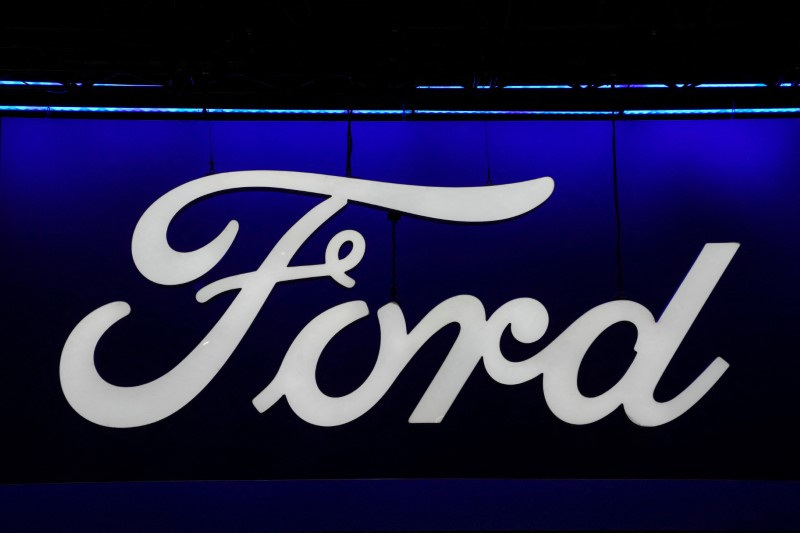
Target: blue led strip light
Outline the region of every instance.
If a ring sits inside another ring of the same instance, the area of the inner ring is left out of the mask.
[[[612,115],[613,111],[554,111],[546,110],[542,111],[524,110],[415,110],[412,114],[419,115],[529,115],[533,116],[542,115],[574,115],[597,116]]]
[[[329,115],[343,115],[347,113],[347,110],[341,109],[247,109],[225,108],[210,108],[206,110],[210,114],[272,114],[285,115],[306,114]]]
[[[498,88],[514,90],[566,90],[576,88],[588,88],[590,85],[582,85],[574,86],[562,84],[543,84],[541,85],[506,85]],[[702,83],[694,86],[698,88],[765,88],[769,86],[764,83]],[[61,87],[65,85],[60,82],[46,81],[0,80],[0,86],[54,86]],[[92,87],[109,88],[164,88],[162,84],[143,83],[139,84],[133,83],[93,83]],[[624,89],[662,89],[670,87],[665,84],[654,83],[646,84],[615,84],[613,88]],[[418,85],[415,89],[426,90],[462,90],[466,88],[461,85]],[[783,82],[778,84],[779,87],[792,87],[796,85],[791,82]],[[491,89],[492,85],[477,85],[476,89]],[[595,87],[599,89],[610,89],[612,85],[604,84]],[[687,84],[679,83],[674,86],[682,89]],[[74,86],[83,86],[82,82],[76,82]]]
[[[113,83],[96,83],[92,84],[93,87],[114,88],[163,88],[163,85],[159,84],[135,84]]]
[[[430,89],[435,90],[445,90],[464,89],[464,87],[459,85],[422,85],[415,88],[419,89],[428,90]]]
[[[618,84],[612,85],[608,84],[604,84],[596,87],[598,89],[611,89],[612,87],[616,89],[665,89],[670,87],[665,84]],[[683,87],[683,85],[678,85],[678,87]],[[584,88],[587,86],[581,86]]]
[[[539,89],[544,90],[551,90],[572,89],[571,85],[507,85],[502,88],[515,90],[519,89],[528,90],[526,89],[535,90]]]
[[[697,88],[764,88],[768,86],[763,83],[705,83],[694,86]]]
[[[517,90],[567,90],[577,88],[585,89],[591,87],[590,85],[582,85],[574,86],[559,84],[561,85],[548,85],[508,85],[502,86],[502,89]],[[703,83],[694,86],[694,88],[727,89],[740,89],[765,88],[769,86],[764,83]],[[642,84],[602,84],[594,87],[598,89],[609,89],[613,88],[620,89],[667,89],[670,85],[658,83],[646,83]],[[465,89],[461,86],[440,85],[442,86],[417,86],[416,89]],[[793,87],[793,83],[782,82],[777,86],[781,87]],[[488,85],[478,85],[476,89],[489,89],[493,87]],[[680,88],[688,87],[686,83],[679,83],[674,86]]]
[[[43,81],[31,81],[9,80],[0,80],[0,86],[62,86],[63,84],[57,82]]]
[[[621,85],[617,84],[619,85],[615,85],[615,88],[624,89],[666,89],[670,87],[665,84],[627,84]]]
[[[800,113],[800,108],[738,108],[734,109],[728,108],[719,108],[715,109],[680,109],[648,110],[627,110],[623,111],[624,115],[719,115],[752,114],[779,114]]]
[[[215,115],[257,114],[262,115],[325,115],[334,116],[347,114],[347,110],[341,109],[247,109],[225,108],[157,108],[129,107],[92,107],[0,105],[0,112],[67,113],[188,114],[201,114],[205,112]],[[445,115],[534,116],[610,116],[620,112],[597,110],[474,110],[419,110],[382,109],[378,110],[352,110],[355,115]],[[800,107],[791,108],[749,108],[675,109],[638,109],[621,111],[624,116],[658,115],[720,115],[743,114],[800,114]]]
[[[15,105],[0,106],[0,111],[23,112],[53,112],[58,113],[62,112],[73,113],[155,113],[171,114],[192,113],[203,113],[203,108],[150,108],[128,107],[82,107],[60,106],[29,106],[25,105],[13,106]]]

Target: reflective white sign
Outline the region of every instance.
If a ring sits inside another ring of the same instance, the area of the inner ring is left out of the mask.
[[[628,300],[609,301],[586,312],[540,352],[521,362],[509,362],[500,351],[500,337],[507,326],[521,343],[533,343],[545,335],[549,319],[547,310],[534,298],[518,298],[503,305],[488,317],[481,301],[470,295],[454,296],[434,307],[419,323],[409,329],[399,304],[390,302],[377,310],[381,339],[375,367],[361,386],[346,396],[332,397],[321,392],[315,378],[316,365],[325,347],[336,334],[370,312],[365,301],[349,301],[329,309],[310,321],[297,335],[273,380],[253,400],[254,407],[263,413],[284,396],[299,418],[320,426],[339,426],[360,417],[379,401],[421,346],[434,334],[449,324],[458,324],[461,330],[447,357],[409,418],[410,423],[440,423],[469,377],[481,361],[488,375],[501,384],[515,385],[542,376],[546,403],[557,418],[572,424],[588,424],[605,417],[621,405],[632,422],[644,426],[658,426],[681,416],[711,389],[729,365],[718,357],[682,392],[667,402],[657,402],[652,394],[677,349],[738,248],[736,243],[706,244],[658,321],[645,307]],[[238,224],[233,220],[209,244],[190,252],[175,251],[167,241],[167,228],[178,212],[191,203],[214,193],[249,188],[265,188],[318,194],[328,197],[291,226],[256,270],[217,280],[198,291],[196,298],[200,304],[226,291],[237,290],[237,295],[214,327],[176,367],[156,380],[138,386],[122,387],[107,383],[98,373],[93,360],[97,342],[111,326],[131,312],[128,303],[116,301],[94,310],[75,327],[65,343],[60,364],[61,386],[69,404],[83,417],[99,425],[122,428],[140,426],[159,421],[181,409],[206,387],[238,346],[277,283],[325,276],[351,289],[356,281],[347,274],[362,260],[367,246],[362,235],[353,229],[339,232],[328,243],[323,264],[288,266],[297,251],[312,234],[350,201],[446,221],[493,222],[521,215],[544,202],[553,191],[553,179],[546,177],[513,184],[465,188],[422,187],[305,173],[270,171],[249,171],[214,175],[191,181],[165,194],[145,211],[133,233],[132,252],[135,265],[146,278],[158,284],[175,285],[193,281],[210,271],[226,254],[237,234]],[[599,397],[585,397],[577,387],[578,371],[587,349],[604,330],[620,322],[631,322],[638,330],[635,359],[618,383]],[[339,252],[347,242],[352,246],[345,258]]]

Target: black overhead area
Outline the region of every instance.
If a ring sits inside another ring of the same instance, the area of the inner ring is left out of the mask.
[[[356,1],[173,2],[136,0],[112,2],[16,2],[3,6],[0,22],[0,105],[261,108],[412,109],[589,109],[745,107],[800,107],[800,17],[777,2],[739,3],[701,1],[687,2],[528,2],[523,0],[414,2]],[[765,84],[761,87],[698,88],[709,83]],[[571,86],[567,89],[508,89],[520,85]],[[667,84],[661,89],[626,88],[630,84]],[[61,85],[6,84],[2,81],[56,82]],[[423,89],[419,86],[459,86],[463,89]],[[118,85],[153,85],[149,87],[122,87]]]

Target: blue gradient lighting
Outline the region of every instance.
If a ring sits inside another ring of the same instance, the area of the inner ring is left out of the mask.
[[[737,113],[747,113],[762,114],[785,113],[800,113],[800,108],[753,108],[749,109],[745,108],[736,110]]]
[[[149,108],[127,107],[84,107],[62,106],[28,106],[24,105],[16,106],[12,106],[5,105],[0,107],[0,111],[23,112],[90,113],[143,113],[166,114],[197,113],[203,113],[203,108]]]
[[[683,109],[637,109],[620,111],[594,110],[437,110],[433,109],[413,110],[391,109],[371,109],[351,110],[354,115],[395,116],[511,116],[563,116],[606,117],[614,115],[637,116],[651,115],[656,116],[758,114],[766,115],[773,114],[800,114],[800,107],[787,107],[785,108],[735,108]],[[0,105],[0,112],[61,113],[109,113],[132,114],[201,114],[206,113],[212,115],[268,115],[297,116],[308,115],[347,116],[348,109],[292,109],[184,108],[105,107],[40,106],[34,105]]]
[[[10,80],[0,80],[0,86],[63,86],[63,84],[57,82],[41,81],[32,81]]]
[[[305,114],[320,115],[345,115],[348,111],[344,109],[249,109],[227,108],[210,108],[206,110],[210,114],[266,114],[289,115],[301,115]]]
[[[724,115],[747,114],[787,114],[800,113],[800,108],[739,108],[735,109],[727,108],[718,108],[714,109],[683,109],[661,110],[627,110],[623,111],[623,115]]]
[[[94,83],[92,87],[115,88],[163,88],[163,85],[159,84],[134,84],[112,83]]]
[[[696,88],[763,88],[767,86],[766,84],[762,83],[704,83],[696,86]]]
[[[598,89],[612,89],[610,88],[619,89],[663,89],[670,88],[665,84],[613,84],[615,85],[607,84],[597,86]]]
[[[206,110],[210,114],[254,114],[277,115],[346,115],[348,110],[342,109],[250,109],[228,108],[210,108]],[[352,114],[363,115],[402,115],[407,112],[401,109],[383,110],[370,110],[352,110]]]
[[[620,88],[637,89],[665,89],[669,87],[665,84],[631,84],[627,85],[617,85],[616,87]]]
[[[564,84],[546,84],[542,85],[504,85],[502,89],[519,90],[564,90],[571,89],[576,87]],[[765,88],[768,84],[762,83],[704,83],[694,86],[698,88]],[[0,86],[40,86],[63,87],[64,83],[48,81],[0,80]],[[164,84],[142,83],[93,83],[92,87],[109,88],[163,88]],[[619,84],[613,85],[614,88],[625,89],[660,89],[669,88],[667,84],[651,83],[647,84]],[[418,85],[415,89],[426,90],[462,90],[466,88],[461,85]],[[784,82],[777,86],[782,87],[792,87],[796,85],[791,82]],[[477,85],[476,89],[492,89],[492,85]],[[611,89],[612,85],[604,84],[595,87],[599,89]],[[583,84],[577,87],[586,89],[591,86]],[[688,84],[675,84],[680,89]],[[82,86],[83,84],[79,82],[75,86]]]
[[[422,85],[415,88],[420,89],[426,90],[430,89],[437,90],[445,90],[464,89],[464,86],[454,85]]]
[[[510,89],[514,90],[521,89],[525,90],[527,89],[536,90],[538,89],[549,90],[572,89],[572,87],[568,85],[506,85],[503,89]]]
[[[665,84],[615,84],[612,88],[619,89],[665,89],[669,87]],[[607,84],[598,86],[598,89],[611,89],[612,85]]]
[[[675,109],[653,110],[627,110],[623,111],[623,115],[729,115],[734,114],[734,110],[730,108],[715,108],[710,109]]]
[[[366,115],[405,115],[407,111],[403,110],[353,110],[353,114]]]
[[[600,116],[611,115],[615,112],[609,111],[559,111],[543,110],[539,111],[531,110],[416,110],[412,113],[416,115],[503,115],[509,116],[514,115],[545,116]]]
[[[122,107],[75,107],[53,106],[0,106],[0,111],[18,112],[113,113],[128,113],[173,114],[190,113],[194,114],[206,112],[210,114],[252,114],[275,115],[346,115],[347,110],[341,109],[257,109],[211,108],[205,110],[201,108],[144,108]],[[512,110],[412,110],[406,111],[399,109],[395,110],[353,110],[353,114],[362,115],[401,115],[405,114],[418,115],[490,115],[509,116],[518,115],[541,116],[604,116],[613,114],[613,111],[588,111]]]

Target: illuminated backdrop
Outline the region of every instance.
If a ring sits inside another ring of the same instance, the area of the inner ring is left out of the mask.
[[[351,273],[357,284],[348,290],[325,278],[281,284],[275,289],[242,343],[211,384],[186,407],[162,422],[134,429],[110,429],[87,422],[70,408],[59,387],[59,357],[68,334],[87,313],[115,299],[129,302],[134,311],[100,341],[96,363],[104,378],[119,385],[138,385],[162,375],[182,359],[225,311],[233,293],[199,305],[193,295],[210,281],[255,269],[284,232],[319,201],[319,197],[274,191],[234,192],[199,202],[179,215],[168,236],[175,249],[192,250],[210,241],[232,217],[240,222],[239,237],[221,263],[199,281],[176,287],[155,286],[136,271],[130,249],[134,226],[147,207],[169,190],[209,172],[210,146],[217,172],[258,169],[344,174],[346,123],[332,121],[238,122],[40,119],[3,118],[0,169],[4,295],[3,387],[11,401],[4,410],[3,481],[435,477],[796,479],[798,361],[796,340],[800,211],[800,121],[790,119],[619,121],[617,130],[624,294],[659,316],[706,242],[738,242],[742,244],[681,346],[656,391],[656,399],[667,400],[685,388],[718,355],[731,366],[710,392],[682,417],[659,428],[638,428],[619,410],[595,424],[574,427],[555,418],[545,405],[540,378],[518,386],[499,385],[478,366],[441,424],[408,424],[408,418],[447,354],[459,330],[451,325],[426,343],[378,405],[356,421],[334,428],[315,427],[299,419],[283,401],[260,415],[250,401],[270,382],[294,337],[313,317],[344,301],[363,299],[374,313],[337,336],[321,359],[316,378],[326,393],[339,396],[356,388],[369,374],[379,345],[375,311],[390,300],[392,281],[392,224],[384,210],[351,204],[318,231],[297,254],[297,264],[321,262],[328,239],[343,229],[356,229],[366,238],[366,257]],[[479,297],[489,314],[509,300],[527,295],[544,303],[551,321],[543,340],[525,347],[506,335],[503,348],[517,361],[536,353],[587,310],[618,297],[610,121],[458,122],[354,122],[353,175],[364,179],[422,185],[479,186],[487,184],[487,150],[494,185],[551,175],[556,191],[543,205],[513,220],[488,224],[450,224],[403,215],[396,224],[396,296],[411,326],[442,300],[462,293]],[[586,396],[598,395],[618,381],[634,356],[635,329],[617,324],[596,341],[580,368],[579,387]]]

